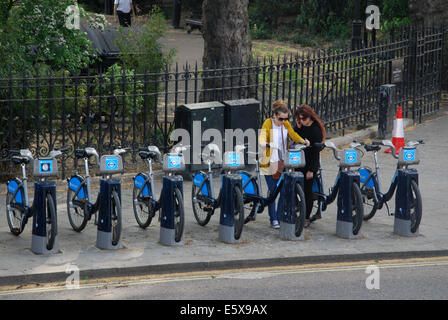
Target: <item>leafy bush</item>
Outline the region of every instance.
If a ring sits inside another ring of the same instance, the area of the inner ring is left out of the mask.
[[[81,30],[71,29],[66,28],[66,8],[77,3],[73,0],[42,0],[38,1],[27,0],[16,3],[7,14],[1,15],[6,19],[0,30],[0,58],[0,74],[7,74],[11,71],[21,73],[25,70],[32,70],[37,64],[47,64],[54,70],[60,70],[64,69],[74,73],[88,65],[90,61],[90,56],[93,52],[90,42]]]

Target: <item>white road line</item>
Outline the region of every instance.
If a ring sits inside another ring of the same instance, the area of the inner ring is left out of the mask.
[[[153,278],[149,279],[144,279],[116,280],[93,283],[80,284],[78,289],[67,289],[64,285],[35,288],[11,290],[0,290],[0,296],[51,292],[102,288],[106,286],[112,288],[141,285],[145,285],[174,282],[207,280],[218,279],[259,279],[267,277],[272,277],[282,275],[311,273],[365,270],[367,266],[374,265],[381,269],[407,268],[420,267],[448,266],[448,261],[421,262],[397,263],[374,263],[358,265],[334,267],[323,267],[297,268],[285,269],[263,270],[263,268],[241,271],[237,269],[230,271],[225,271],[212,274],[166,277]]]

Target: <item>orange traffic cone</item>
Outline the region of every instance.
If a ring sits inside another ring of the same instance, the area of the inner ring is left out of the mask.
[[[404,133],[404,128],[402,112],[402,108],[403,107],[399,106],[397,112],[396,118],[394,121],[394,126],[393,131],[392,142],[395,147],[396,153],[398,155],[400,148],[404,147],[405,146]],[[385,151],[385,153],[387,153],[392,152],[390,148]]]

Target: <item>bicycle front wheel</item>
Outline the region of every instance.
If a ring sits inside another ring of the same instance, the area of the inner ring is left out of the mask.
[[[420,224],[422,215],[422,200],[418,185],[417,184],[414,180],[411,181],[410,190],[411,199],[410,204],[410,210],[411,228],[411,232],[414,233],[416,232]]]
[[[295,221],[295,236],[298,237],[302,234],[305,222],[306,214],[306,209],[305,196],[303,190],[300,185],[301,184],[296,184],[295,191],[295,216],[296,214]]]
[[[364,211],[363,220],[366,221],[370,220],[375,214],[377,210],[378,206],[377,202],[375,200],[374,194],[376,191],[374,187],[363,187],[361,190],[362,198],[364,206]]]
[[[359,184],[353,183],[352,188],[352,213],[353,231],[353,235],[357,235],[361,227],[364,215],[364,210],[362,196],[361,191],[358,185]]]
[[[175,242],[179,242],[181,241],[184,229],[184,207],[183,198],[182,194],[178,188],[176,187],[174,191],[174,202],[175,206],[174,219],[175,238]]]
[[[46,244],[47,250],[52,250],[53,248],[57,232],[57,220],[56,215],[55,200],[51,194],[47,192],[46,199]]]
[[[88,219],[88,213],[87,200],[80,201],[77,197],[74,191],[69,188],[67,194],[67,211],[70,224],[74,231],[81,232],[85,227],[87,223]],[[74,203],[76,199],[80,204],[80,205]]]
[[[237,241],[241,236],[244,224],[244,209],[243,196],[241,190],[238,186],[235,186],[233,191],[234,211],[234,237]]]
[[[139,199],[138,195],[141,189],[134,186],[133,193],[133,207],[134,215],[138,224],[142,229],[146,229],[151,223],[152,219],[155,215],[155,211],[152,202],[152,196],[150,196]]]
[[[112,234],[112,245],[117,245],[120,239],[121,235],[121,227],[122,229],[121,222],[122,214],[121,203],[117,192],[114,190],[113,192],[112,190],[111,200],[111,204],[112,214],[111,218]]]
[[[24,228],[24,219],[25,219],[24,215],[21,210],[13,208],[11,206],[14,202],[12,198],[13,198],[13,194],[12,194],[8,192],[6,198],[6,215],[9,227],[11,233],[17,236],[21,234]]]

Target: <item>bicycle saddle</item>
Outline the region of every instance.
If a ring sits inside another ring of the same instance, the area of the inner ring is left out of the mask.
[[[93,148],[92,147],[88,147],[84,149],[76,149],[75,152],[75,157],[78,158],[89,158],[92,156],[96,156],[94,157],[99,158],[97,151]]]
[[[31,160],[29,158],[25,157],[14,156],[11,158],[13,163],[16,164],[28,164]]]
[[[139,156],[140,156],[142,160],[150,159],[156,161],[161,162],[161,154],[157,146],[148,146],[148,147],[140,148],[139,151]]]
[[[34,160],[33,159],[33,157],[31,151],[27,149],[22,149],[18,150],[12,149],[14,150],[9,150],[9,154],[13,156],[19,156],[22,158],[26,158],[30,161]]]
[[[221,152],[219,148],[216,144],[210,143],[212,144],[208,144],[203,150],[202,155],[203,160],[208,161],[215,162],[213,161],[221,163]]]
[[[379,151],[381,148],[381,146],[379,145],[371,145],[368,144],[364,145],[365,150],[369,152],[375,151]]]

